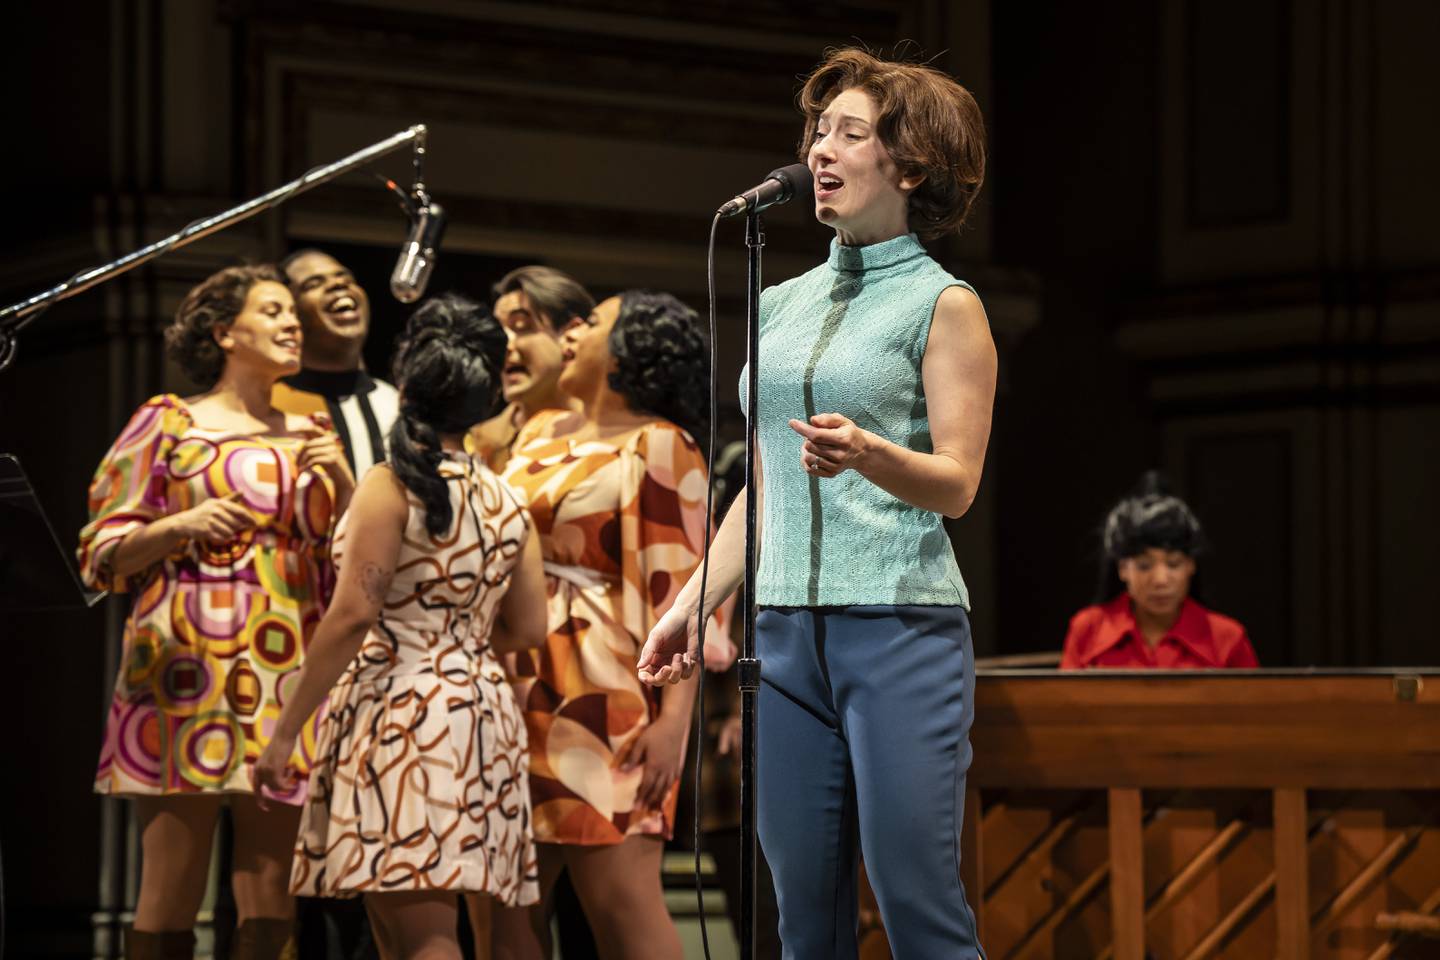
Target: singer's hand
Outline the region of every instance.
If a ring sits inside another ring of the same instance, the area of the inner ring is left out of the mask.
[[[241,532],[257,525],[256,516],[238,501],[239,493],[233,492],[225,496],[208,499],[196,506],[172,515],[166,520],[175,533],[186,539],[214,544],[222,544],[231,541]]]
[[[716,743],[716,751],[719,756],[725,756],[740,747],[742,739],[742,717],[738,712],[726,718],[717,736]]]
[[[623,773],[644,767],[635,798],[635,807],[643,809],[660,811],[672,786],[679,778],[683,761],[683,753],[689,730],[688,724],[661,715],[637,735],[625,743],[614,757],[615,764]]]
[[[871,434],[859,428],[849,419],[834,413],[821,413],[811,417],[809,423],[794,419],[789,420],[789,426],[805,439],[801,452],[801,467],[809,475],[822,478],[833,477],[846,470],[859,468],[874,439]]]
[[[695,611],[677,602],[662,616],[650,633],[637,659],[637,675],[643,683],[653,686],[677,683],[691,676],[699,659],[699,640]]]
[[[302,472],[313,467],[321,468],[330,476],[338,491],[343,494],[353,491],[356,482],[345,455],[344,449],[337,436],[333,433],[312,426],[307,432],[308,437],[301,448],[298,459],[298,467]]]
[[[729,669],[738,655],[738,650],[731,638],[719,630],[714,629],[714,624],[708,629],[703,654],[704,667],[712,672],[722,673]]]
[[[251,772],[252,785],[258,806],[263,810],[268,810],[267,793],[286,795],[293,793],[297,784],[296,773],[290,762],[294,747],[294,739],[277,736],[270,740],[253,766]]]

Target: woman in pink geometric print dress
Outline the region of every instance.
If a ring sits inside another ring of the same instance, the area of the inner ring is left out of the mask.
[[[336,897],[363,895],[383,957],[460,957],[456,934],[459,893],[487,894],[512,907],[538,900],[523,719],[496,653],[537,646],[545,636],[545,582],[538,539],[518,495],[463,447],[465,431],[496,411],[507,336],[480,305],[443,295],[420,306],[408,323],[394,362],[402,410],[390,437],[391,462],[367,471],[335,539],[336,590],[298,682],[254,771],[260,783],[291,790],[295,783],[292,749],[305,718],[329,695],[295,853],[291,890],[300,895]]]
[[[95,781],[96,792],[134,797],[143,851],[143,869],[133,929],[127,933],[127,956],[190,957],[193,950],[192,926],[204,892],[215,821],[227,793],[235,826],[234,890],[239,920],[232,957],[275,957],[289,936],[294,906],[284,884],[303,789],[276,798],[287,801],[266,812],[256,805],[249,774],[298,675],[309,637],[324,608],[331,580],[328,551],[332,523],[343,510],[354,485],[337,438],[323,419],[285,415],[268,404],[273,383],[299,368],[301,334],[289,289],[270,266],[223,269],[190,292],[165,336],[170,354],[195,381],[213,386],[198,397],[158,396],[143,404],[106,454],[90,487],[90,522],[80,535],[79,561],[88,585],[133,596],[124,636],[124,650]],[[315,744],[313,719],[292,758],[297,767],[309,768]]]

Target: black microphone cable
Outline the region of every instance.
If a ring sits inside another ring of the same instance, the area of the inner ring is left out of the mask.
[[[696,747],[694,759],[694,878],[704,959],[711,960],[701,867],[702,845],[701,817],[703,804],[702,795],[703,755],[706,736],[704,699],[706,666],[704,655],[707,618],[705,605],[713,521],[714,471],[717,440],[717,406],[716,373],[718,356],[717,343],[717,305],[715,275],[715,244],[717,229],[722,217],[718,212],[712,220],[707,249],[707,278],[710,366],[710,394],[707,463],[707,484],[705,530],[700,577],[700,593],[697,614],[697,628],[699,656],[696,707]]]

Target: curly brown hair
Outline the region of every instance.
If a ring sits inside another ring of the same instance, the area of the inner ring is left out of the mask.
[[[877,134],[902,175],[922,178],[909,197],[909,226],[926,241],[957,231],[966,219],[983,182],[986,158],[984,121],[978,105],[969,91],[943,72],[922,64],[882,60],[857,47],[828,51],[825,60],[807,77],[797,103],[805,118],[805,132],[798,149],[800,160],[806,161],[820,115],[839,92],[858,87],[873,99],[878,109]]]
[[[216,272],[189,291],[164,334],[166,352],[198,386],[208,388],[217,382],[223,371],[226,358],[214,335],[215,325],[232,323],[242,312],[250,290],[257,283],[267,281],[285,284],[286,280],[276,267],[270,264],[231,266]]]
[[[626,399],[632,410],[654,414],[680,426],[702,444],[708,424],[709,360],[703,328],[696,312],[669,293],[634,289],[621,292],[619,312],[608,338],[608,346],[617,368],[607,376],[610,387]]]

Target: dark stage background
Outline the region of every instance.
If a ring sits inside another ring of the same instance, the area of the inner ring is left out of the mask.
[[[1001,386],[982,496],[952,531],[972,593],[979,654],[1058,650],[1070,614],[1093,598],[1098,522],[1145,468],[1162,467],[1206,524],[1215,548],[1203,563],[1208,602],[1246,623],[1265,666],[1440,663],[1430,604],[1440,577],[1440,457],[1440,178],[1439,100],[1440,7],[1427,0],[1119,0],[1098,5],[917,0],[561,0],[521,3],[492,0],[94,0],[82,4],[14,4],[7,10],[4,226],[0,226],[0,293],[8,303],[419,121],[431,125],[430,187],[453,218],[433,288],[482,294],[510,265],[540,261],[569,270],[601,296],[632,285],[671,289],[703,309],[707,212],[791,156],[800,132],[792,95],[825,46],[857,41],[885,50],[906,39],[976,92],[991,128],[990,176],[972,227],[932,252],[984,297],[1001,353]],[[378,316],[367,361],[382,373],[403,312],[384,290],[405,225],[374,179],[359,173],[58,307],[26,333],[16,367],[0,375],[0,450],[20,453],[66,543],[82,525],[88,475],[123,420],[149,394],[187,387],[159,352],[159,332],[188,286],[221,265],[318,244],[355,266]],[[123,858],[123,832],[101,830],[108,809],[89,792],[120,608],[7,621],[3,841],[12,942],[49,955],[89,955],[91,912],[126,900],[124,889],[96,890],[98,850]],[[735,430],[743,251],[738,225],[722,233],[722,400]],[[775,283],[822,258],[828,234],[797,209],[771,217],[765,276]],[[408,178],[408,158],[397,154],[378,169]]]

